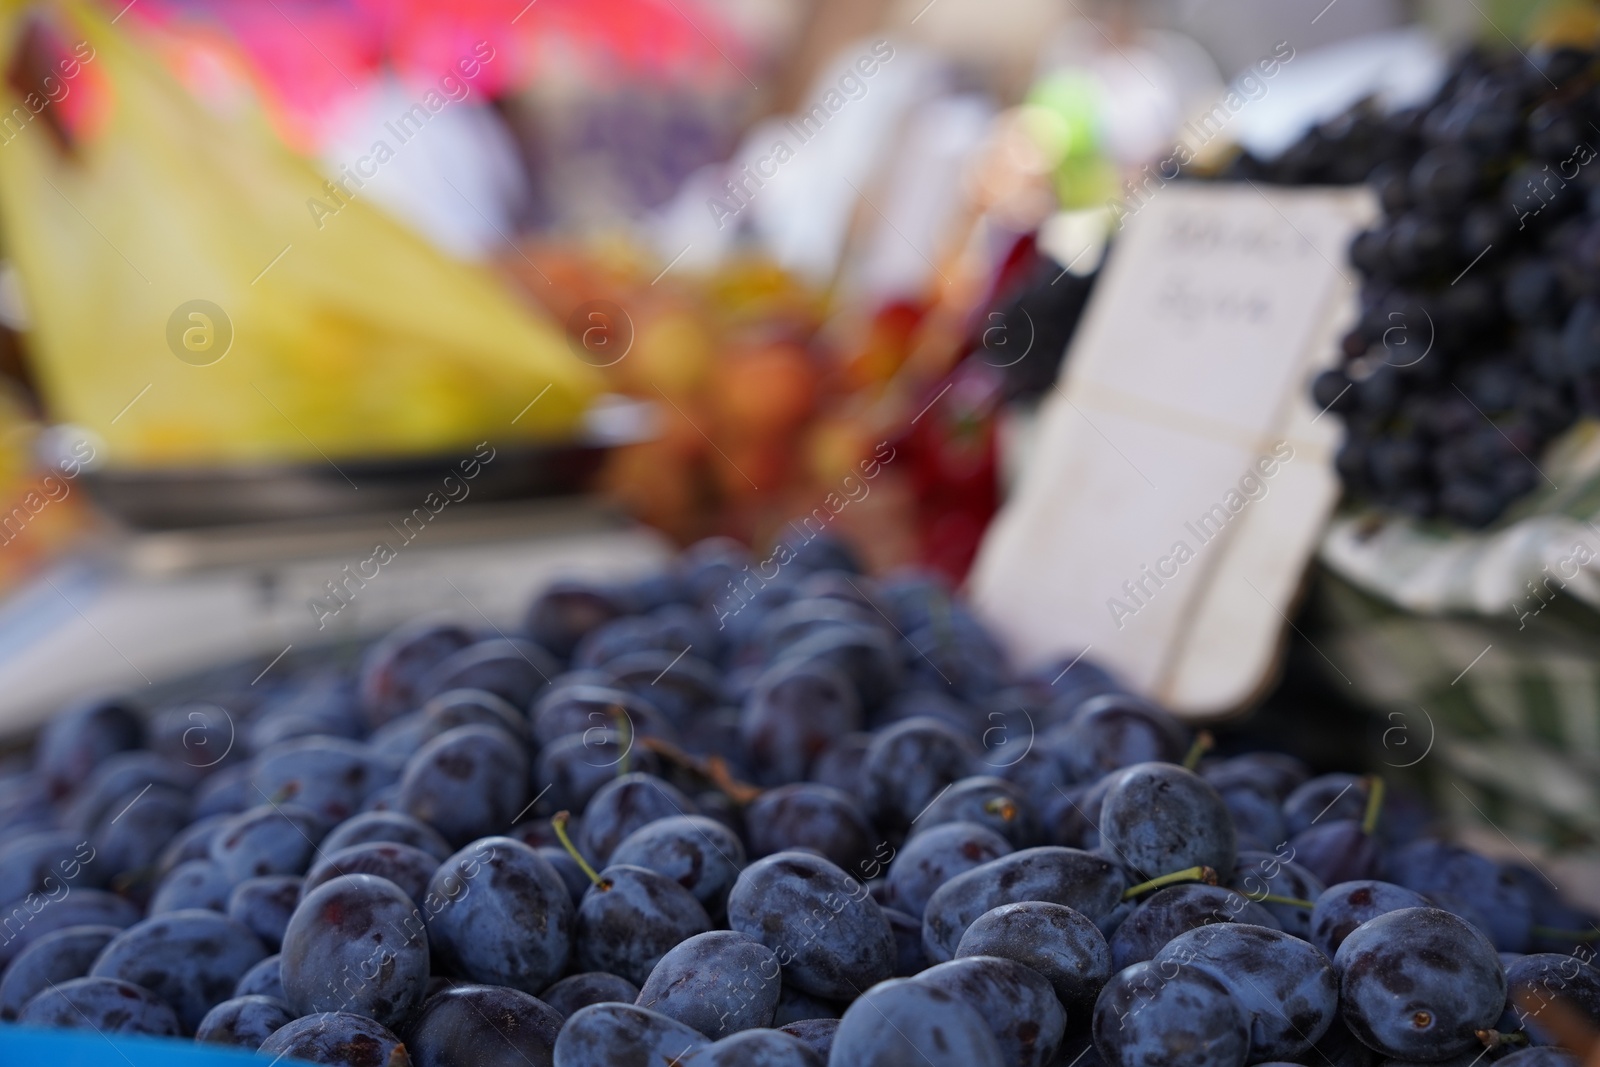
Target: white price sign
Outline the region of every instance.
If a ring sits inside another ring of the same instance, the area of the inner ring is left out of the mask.
[[[1310,377],[1333,361],[1339,336],[1357,314],[1357,278],[1345,259],[1350,238],[1376,215],[1367,190],[1288,190],[1250,184],[1166,185],[1121,231],[1074,341],[1063,375],[1042,406],[1037,438],[1016,492],[990,529],[969,582],[975,603],[1024,667],[1085,651],[1139,691],[1190,717],[1211,717],[1239,708],[1268,683],[1304,571],[1340,490],[1331,460],[1341,432],[1337,418],[1323,415],[1309,401]]]

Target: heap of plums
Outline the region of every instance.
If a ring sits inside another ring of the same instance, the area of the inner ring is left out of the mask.
[[[211,674],[183,699],[148,709],[102,698],[64,708],[0,782],[0,992],[3,1024],[180,1037],[335,1067],[1230,1067],[1502,1063],[1509,1067],[1566,1065],[1547,1011],[1600,1015],[1595,918],[1564,903],[1538,870],[1496,862],[1431,834],[1417,804],[1376,776],[1313,773],[1296,758],[1262,751],[1221,756],[1182,723],[1081,658],[1019,673],[949,588],[921,573],[866,577],[848,549],[824,534],[761,559],[726,539],[700,542],[659,575],[610,583],[564,579],[539,593],[515,635],[422,618],[343,661],[330,657]]]

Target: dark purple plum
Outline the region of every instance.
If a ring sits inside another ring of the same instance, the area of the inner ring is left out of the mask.
[[[983,825],[1003,837],[1016,849],[1033,845],[1036,831],[1021,789],[1013,783],[1001,778],[986,776],[975,776],[957,781],[932,801],[917,818],[912,828],[913,835],[951,822],[973,822]]]
[[[916,979],[896,979],[876,984],[853,1002],[835,1029],[829,1063],[836,1066],[889,1067],[900,1064],[939,1067],[1008,1067],[1009,1062],[981,1013],[962,998]]]
[[[140,910],[127,899],[102,890],[76,889],[51,896],[33,894],[0,906],[0,967],[4,967],[14,956],[36,940],[57,930],[79,925],[109,925],[121,929],[132,925],[140,919]]]
[[[553,1008],[565,1019],[583,1007],[599,1003],[613,1003],[634,1004],[639,994],[638,988],[624,978],[604,972],[581,972],[562,979],[545,989],[540,995],[540,999]]]
[[[151,915],[188,908],[203,908],[220,912],[225,912],[232,883],[219,865],[207,859],[194,859],[178,865],[158,884],[147,908],[147,913]]]
[[[525,992],[505,987],[461,984],[429,996],[418,1017],[406,1029],[406,1045],[413,1067],[552,1067],[554,1046],[564,1018],[549,1005]]]
[[[528,708],[537,695],[560,670],[559,664],[543,647],[524,639],[496,637],[480,641],[454,652],[434,666],[418,683],[416,692],[423,702],[452,690],[468,688],[489,691],[517,708]]]
[[[1354,820],[1324,820],[1292,838],[1290,844],[1296,862],[1326,884],[1370,879],[1379,872],[1381,853],[1379,842],[1363,828],[1362,823]]]
[[[394,781],[395,773],[375,760],[365,746],[343,738],[316,736],[293,739],[274,746],[256,757],[252,782],[257,793],[255,803],[294,804],[316,813],[330,827],[358,813],[366,797],[379,787]]]
[[[1266,788],[1257,785],[1227,784],[1219,789],[1210,778],[1206,779],[1217,791],[1227,809],[1236,831],[1242,848],[1267,849],[1287,840],[1289,836],[1279,802]]]
[[[862,794],[862,772],[867,752],[873,739],[871,733],[855,732],[832,738],[830,745],[819,754],[812,763],[808,778],[820,784],[827,785],[858,797]]]
[[[255,995],[266,996],[281,1000],[287,999],[283,988],[281,974],[281,956],[273,955],[265,958],[250,968],[240,979],[233,992],[233,998]]]
[[[1403,909],[1429,907],[1428,901],[1420,894],[1392,883],[1370,880],[1358,880],[1331,885],[1317,898],[1312,914],[1309,940],[1329,956],[1335,953],[1347,936],[1359,926],[1382,914]]]
[[[700,813],[697,805],[673,785],[655,776],[634,772],[614,778],[596,792],[585,811],[577,841],[580,853],[592,864],[598,867],[610,864],[612,852],[628,835],[653,821],[674,816],[694,815]]]
[[[779,963],[771,951],[747,935],[733,931],[710,931],[689,937],[668,951],[652,970],[640,989],[636,1003],[698,1030],[714,1041],[738,1031],[770,1026],[777,1004],[781,982]]]
[[[394,1033],[374,1020],[360,1015],[337,1012],[329,1012],[301,1016],[273,1033],[260,1047],[259,1052],[265,1055],[320,1064],[326,1067],[411,1067],[411,1061],[405,1046]]]
[[[428,731],[425,740],[451,729],[465,725],[485,725],[498,727],[525,744],[530,738],[529,722],[524,713],[497,694],[480,689],[465,689],[448,690],[430,698],[420,711]]]
[[[946,991],[971,1005],[989,1026],[1008,1063],[1024,1067],[1051,1067],[1066,1029],[1067,1017],[1048,980],[1027,966],[1005,958],[986,956],[967,956],[936,965],[918,974],[912,981]]]
[[[60,828],[79,833],[90,833],[123,811],[131,800],[148,787],[168,789],[187,794],[201,776],[197,770],[172,759],[155,753],[140,750],[119,752],[103,760],[73,794],[59,816]]]
[[[1071,908],[1042,901],[1024,901],[995,908],[975,919],[961,939],[955,957],[990,956],[1011,959],[1036,971],[1049,981],[1068,1014],[1068,1022],[1074,1026],[1088,1019],[1096,998],[1113,971],[1110,949],[1095,924]]]
[[[48,987],[86,976],[99,953],[121,930],[116,927],[100,925],[67,927],[40,938],[20,952],[0,976],[0,1020],[14,1020],[27,1001]]]
[[[473,643],[474,635],[459,625],[420,619],[396,630],[370,647],[362,661],[358,686],[362,710],[369,724],[375,727],[421,706],[418,685],[426,674],[447,657]]]
[[[1176,936],[1156,954],[1151,964],[1163,976],[1175,969],[1192,967],[1209,975],[1228,989],[1250,1028],[1251,1057],[1272,1060],[1299,1058],[1311,1053],[1314,1044],[1338,1018],[1338,984],[1332,965],[1320,950],[1291,934],[1245,923],[1205,925]]]
[[[509,830],[528,800],[529,763],[522,747],[515,739],[496,727],[469,725],[449,730],[425,744],[408,762],[400,782],[399,803],[403,811],[437,829],[449,842],[458,848],[478,838]]]
[[[1280,803],[1299,786],[1310,779],[1311,773],[1302,761],[1288,754],[1269,752],[1251,752],[1228,759],[1204,761],[1200,773],[1221,793],[1226,793],[1228,789],[1241,786],[1259,789]]]
[[[564,972],[572,949],[575,915],[569,892],[559,873],[531,847],[507,837],[490,837],[476,841],[451,857],[435,871],[425,906],[429,938],[439,956],[471,982],[512,987],[535,995]]]
[[[685,642],[671,645],[662,622],[647,616],[629,615],[616,618],[602,624],[585,634],[574,649],[571,658],[571,666],[577,670],[594,670],[623,655],[642,649],[682,649]]]
[[[1506,1067],[1582,1067],[1575,1055],[1556,1048],[1540,1046],[1519,1051],[1495,1062]]]
[[[562,675],[535,704],[531,713],[534,737],[541,746],[548,746],[563,738],[574,736],[591,739],[590,743],[599,746],[600,731],[610,730],[632,737],[656,737],[675,741],[678,732],[647,696],[635,694],[609,685],[609,676],[596,672],[579,672],[575,675]],[[586,762],[612,770],[620,763],[620,754],[589,753]],[[640,750],[638,745],[624,745],[623,749],[631,754]]]
[[[625,606],[615,592],[591,583],[573,579],[562,579],[552,583],[536,597],[529,608],[525,624],[527,632],[541,645],[563,659],[569,658],[585,636],[625,613]]]
[[[280,967],[286,997],[297,1013],[344,1012],[367,1016],[389,1026],[404,1019],[423,1002],[430,971],[429,944],[423,917],[410,897],[392,882],[367,874],[341,875],[308,892],[293,914],[283,940]]]
[[[210,844],[231,815],[237,812],[201,815],[196,811],[192,822],[175,836],[164,848],[157,860],[154,874],[162,879],[180,864],[195,859],[210,860]]]
[[[317,841],[323,836],[326,826],[324,820],[309,810],[290,804],[262,804],[230,818],[211,840],[210,857],[232,882],[268,875],[298,875],[304,872],[315,854]]]
[[[753,937],[777,955],[785,985],[819,997],[844,1000],[893,973],[896,955],[894,937],[880,906],[870,898],[864,885],[824,858],[807,853],[783,852],[755,861],[741,874],[728,900],[729,927]]]
[[[1183,757],[1186,745],[1183,729],[1170,714],[1137,698],[1118,692],[1091,698],[1082,705],[1065,726],[1048,731],[1042,738],[1048,746],[1058,752],[1068,773],[1074,782],[1089,783],[1114,770],[1146,762],[1176,763]]]
[[[1210,975],[1191,967],[1161,972],[1153,962],[1140,962],[1122,970],[1110,979],[1096,1004],[1092,1027],[1095,1047],[1107,1067],[1242,1067],[1247,1061],[1250,1040],[1248,1023],[1227,988]]]
[[[103,977],[83,977],[55,984],[42,991],[24,1004],[16,1020],[19,1025],[57,1029],[95,1030],[101,1034],[141,1034],[161,1036],[175,1036],[183,1032],[178,1016],[165,1001],[146,989],[132,982]]]
[[[621,773],[630,771],[659,775],[662,766],[655,753],[639,743],[628,722],[622,722],[622,730],[613,729],[607,717],[604,725],[593,725],[582,732],[567,734],[550,741],[540,752],[535,765],[534,780],[540,790],[546,790],[535,811],[547,816],[557,810],[583,811],[597,790]]]
[[[710,918],[695,896],[673,879],[646,868],[614,864],[603,869],[578,906],[575,925],[575,964],[584,971],[608,971],[643,987],[653,968],[675,945],[712,927]]]
[[[1204,884],[1179,884],[1162,889],[1138,904],[1108,940],[1114,967],[1118,970],[1152,958],[1173,938],[1186,931],[1211,924],[1241,922],[1276,929],[1276,920],[1259,905],[1233,890]]]
[[[52,716],[41,729],[35,751],[36,772],[51,798],[59,800],[78,790],[98,767],[115,754],[141,747],[144,734],[143,725],[137,713],[127,704],[117,700],[94,699],[71,705]]]
[[[794,783],[767,790],[745,808],[745,824],[752,853],[758,857],[793,849],[816,851],[839,866],[866,877],[879,838],[860,803],[850,795],[816,783]],[[886,845],[879,863],[890,854]]]
[[[1417,908],[1386,912],[1359,926],[1346,937],[1333,958],[1339,978],[1342,1019],[1358,1039],[1381,1054],[1398,1059],[1440,1060],[1472,1050],[1479,1044],[1476,1031],[1493,1027],[1506,1005],[1507,979],[1491,941],[1468,922],[1439,909]]]
[[[860,701],[855,688],[843,672],[817,659],[785,662],[764,672],[740,712],[740,732],[750,766],[758,782],[771,786],[803,780],[813,764],[839,737],[862,728]]]
[[[642,650],[624,655],[608,662],[601,672],[608,680],[608,685],[642,697],[680,730],[697,721],[717,705],[721,698],[721,679],[716,669],[696,654],[685,649],[671,651]]]
[[[567,887],[574,907],[578,905],[592,883],[590,876],[570,853],[561,847],[549,846],[538,846],[534,850],[555,869]]]
[[[302,895],[303,878],[293,875],[270,875],[242,880],[231,889],[224,911],[232,918],[248,927],[270,948],[275,950],[281,945],[284,933]]]
[[[1116,908],[1127,885],[1120,867],[1102,857],[1075,849],[1044,846],[1012,853],[955,876],[938,888],[930,898],[924,913],[924,945],[930,961],[938,963],[953,958],[963,935],[975,919],[998,906],[1022,901],[1038,900],[1065,905],[1094,920]]]
[[[1209,867],[1223,877],[1231,872],[1237,855],[1236,835],[1229,812],[1218,793],[1197,774],[1170,763],[1142,763],[1123,769],[1107,792],[1100,811],[1099,827],[1104,845],[1136,874],[1146,880],[1198,866]]]
[[[89,835],[96,853],[94,868],[112,884],[141,884],[140,896],[149,891],[148,880],[163,850],[192,819],[192,804],[187,792],[166,786],[158,785],[118,797]]]
[[[707,1038],[694,1029],[658,1013],[631,1004],[597,1003],[580,1009],[566,1020],[555,1043],[554,1062],[562,1067],[651,1067],[682,1062],[686,1056],[710,1044]]]
[[[1322,822],[1342,820],[1360,821],[1364,816],[1370,790],[1370,780],[1362,776],[1345,773],[1331,773],[1310,779],[1292,790],[1283,801],[1283,813],[1290,837],[1297,835]]]
[[[272,1034],[295,1019],[297,1014],[282,999],[261,995],[247,995],[225,1001],[212,1008],[201,1021],[195,1032],[195,1042],[243,1048],[254,1052]]]
[[[324,853],[307,872],[302,889],[302,894],[308,894],[319,886],[337,877],[350,874],[367,874],[386,879],[399,887],[420,907],[424,902],[432,876],[440,865],[440,861],[425,851],[408,845],[390,842],[372,842],[348,847],[332,853]]]
[[[151,714],[147,732],[147,745],[149,749],[204,771],[225,765],[238,765],[244,761],[244,746],[236,744],[238,732],[232,713],[219,705],[206,701],[194,701],[160,709]]]
[[[1013,849],[1006,839],[986,826],[971,822],[948,822],[914,834],[894,856],[887,875],[889,898],[896,907],[920,919],[933,892],[955,876],[1011,853]]]
[[[946,787],[972,773],[975,763],[973,743],[943,723],[931,718],[915,717],[895,723],[878,732],[862,765],[862,796],[872,820],[881,828],[903,835],[929,803]]]
[[[1310,941],[1313,906],[1326,887],[1308,870],[1274,853],[1246,850],[1240,852],[1232,873],[1225,884],[1263,906],[1273,916],[1284,931]]]
[[[451,854],[452,850],[442,836],[429,825],[411,816],[395,811],[370,811],[355,815],[334,827],[320,843],[319,849],[322,854],[331,854],[341,849],[355,845],[384,841],[408,845],[429,853],[441,862]]]
[[[835,668],[847,677],[858,695],[860,707],[869,714],[882,706],[900,690],[905,673],[895,635],[885,627],[879,616],[866,622],[845,621],[820,627],[784,648],[779,663],[823,663]]]
[[[1527,893],[1514,875],[1491,860],[1459,846],[1432,839],[1421,839],[1400,847],[1386,857],[1384,866],[1387,877],[1398,884],[1425,894],[1446,893],[1458,897],[1481,916],[1492,939],[1500,951],[1521,952],[1527,948],[1533,925],[1533,908]]]
[[[795,1037],[817,1054],[823,1064],[827,1063],[831,1052],[834,1036],[838,1028],[839,1020],[835,1018],[814,1018],[791,1022],[779,1027],[781,1031]]]
[[[714,819],[690,815],[657,819],[632,832],[617,845],[611,856],[612,863],[648,868],[675,880],[694,895],[714,918],[724,913],[727,896],[746,861],[744,846],[732,831]]]
[[[144,920],[119,933],[105,948],[90,969],[91,977],[120,979],[146,988],[173,1007],[185,1032],[192,1032],[210,1008],[228,998],[245,972],[267,954],[259,939],[245,926],[216,912],[197,909],[171,912]]]
[[[809,1045],[792,1035],[773,1029],[750,1029],[724,1038],[705,1048],[693,1052],[681,1061],[683,1067],[826,1067],[825,1063]]]
[[[20,835],[0,845],[0,900],[20,899],[31,893],[60,895],[66,888],[102,886],[106,879],[99,874],[102,866],[95,863],[96,849],[79,835],[61,831],[38,831]]]
[[[194,790],[194,816],[198,820],[211,816],[236,814],[260,801],[252,785],[253,769],[247,762],[218,768],[199,783]]]

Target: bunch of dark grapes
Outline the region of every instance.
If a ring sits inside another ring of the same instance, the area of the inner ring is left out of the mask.
[[[1544,479],[1538,465],[1542,449],[1581,415],[1600,415],[1600,70],[1591,51],[1561,49],[1526,56],[1470,53],[1457,60],[1435,98],[1425,106],[1383,114],[1367,104],[1315,129],[1276,160],[1238,159],[1231,176],[1296,184],[1368,182],[1382,203],[1382,221],[1353,239],[1348,262],[1361,277],[1360,322],[1342,339],[1339,368],[1320,374],[1311,387],[1316,406],[1342,416],[1347,433],[1336,463],[1348,494],[1393,512],[1481,529]]]
[[[663,573],[609,584],[565,580],[539,593],[513,637],[428,618],[400,628],[348,659],[293,660],[222,670],[151,710],[100,698],[62,710],[43,730],[30,760],[0,770],[0,1063],[15,1063],[13,1025],[172,1037],[262,1052],[263,1060],[351,1067],[1362,1067],[1419,1063],[1572,1067],[1543,1012],[1557,1001],[1600,1022],[1596,918],[1566,906],[1542,876],[1426,835],[1426,819],[1374,776],[1318,774],[1281,753],[1209,754],[1209,741],[1081,658],[1019,672],[940,580],[914,574],[867,577],[846,547],[822,533],[761,559],[730,541],[701,542]]]

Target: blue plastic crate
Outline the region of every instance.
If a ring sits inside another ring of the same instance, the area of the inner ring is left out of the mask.
[[[123,1036],[103,1036],[94,1032],[46,1030],[0,1024],[0,1067],[263,1067],[273,1061],[269,1056],[229,1050],[210,1045],[199,1045],[187,1040]],[[280,1059],[277,1067],[288,1067],[303,1061]]]

